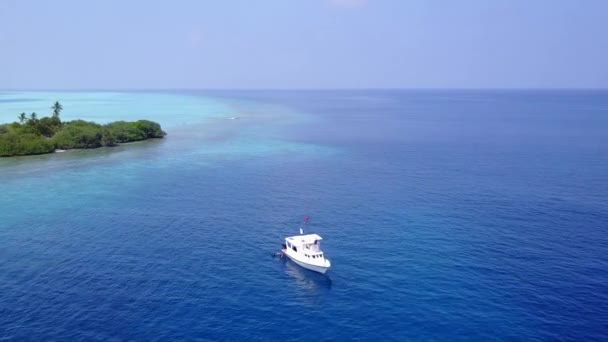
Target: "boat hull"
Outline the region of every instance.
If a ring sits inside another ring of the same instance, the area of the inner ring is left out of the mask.
[[[324,274],[328,271],[329,267],[326,267],[308,264],[300,261],[292,257],[288,254],[287,255],[291,261],[304,268],[309,270],[323,274]]]

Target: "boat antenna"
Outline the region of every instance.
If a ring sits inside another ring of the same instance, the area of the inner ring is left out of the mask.
[[[306,226],[309,220],[309,216],[306,216],[304,220],[304,226]],[[303,228],[300,228],[300,234],[303,235]]]

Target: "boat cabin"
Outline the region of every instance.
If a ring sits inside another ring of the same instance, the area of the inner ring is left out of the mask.
[[[312,260],[317,259],[321,260],[325,258],[322,251],[320,245],[322,239],[319,235],[315,234],[308,234],[306,235],[300,235],[288,237],[285,240],[285,247],[290,250],[307,258]]]

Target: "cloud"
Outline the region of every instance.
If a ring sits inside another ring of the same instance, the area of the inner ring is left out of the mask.
[[[368,0],[326,0],[329,4],[336,7],[347,8],[354,8],[361,7],[365,6],[368,2]]]

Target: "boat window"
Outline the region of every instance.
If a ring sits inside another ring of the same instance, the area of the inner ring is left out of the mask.
[[[321,254],[320,253],[319,258],[323,258],[323,255]]]
[[[292,247],[293,251],[297,252],[297,248],[294,246]]]

